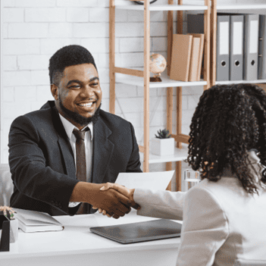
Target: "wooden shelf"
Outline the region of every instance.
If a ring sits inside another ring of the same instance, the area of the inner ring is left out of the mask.
[[[215,84],[218,85],[222,84],[226,85],[231,84],[235,84],[246,83],[244,84],[253,83],[251,84],[257,83],[255,84],[259,83],[258,84],[262,83],[266,83],[266,79],[260,79],[258,80],[247,80],[231,81],[216,81]]]
[[[197,86],[204,86],[204,90],[208,88],[210,84],[210,0],[204,0],[202,4],[192,0],[188,4],[184,4],[182,0],[177,0],[178,4],[174,4],[174,0],[168,0],[168,4],[162,5],[150,5],[150,1],[144,1],[144,5],[138,5],[128,2],[115,5],[115,0],[109,0],[110,4],[109,13],[109,31],[110,35],[109,42],[110,50],[109,54],[110,78],[110,92],[109,109],[110,113],[115,113],[115,87],[116,83],[143,87],[143,101],[144,107],[143,111],[144,117],[144,133],[143,144],[141,147],[141,159],[143,162],[143,172],[149,172],[149,164],[158,163],[166,163],[166,170],[172,170],[172,162],[175,162],[176,176],[176,187],[177,191],[181,189],[182,171],[182,161],[186,159],[188,154],[187,146],[182,146],[187,143],[187,139],[182,136],[182,87]],[[172,80],[168,77],[166,72],[161,76],[162,82],[150,82],[150,73],[149,69],[150,61],[151,47],[150,42],[151,38],[150,25],[151,27],[150,15],[151,11],[168,11],[167,18],[167,48],[168,52],[166,61],[171,62],[172,42],[174,31],[174,11],[178,12],[177,21],[177,29],[176,33],[183,34],[183,11],[202,11],[204,14],[205,27],[204,28],[204,80],[193,82],[187,82]],[[134,10],[143,12],[144,21],[143,25],[144,37],[144,47],[143,51],[144,57],[143,70],[124,68],[115,66],[115,10],[119,9],[124,10]],[[167,106],[166,128],[172,133],[173,123],[174,98],[176,102],[176,133],[179,137],[176,144],[180,149],[176,148],[174,155],[160,157],[150,153],[150,111],[150,90],[153,88],[167,88],[166,96]],[[174,97],[174,89],[176,90],[176,97]]]
[[[201,5],[151,5],[149,9],[149,11],[190,11],[194,11],[207,10],[207,6]],[[142,5],[116,5],[115,7],[116,9],[131,10],[140,11],[144,11],[144,6]]]
[[[186,145],[184,144],[183,144],[181,149],[177,148],[175,148],[175,152],[174,155],[164,156],[159,156],[149,153],[149,164],[159,163],[172,162],[182,161],[186,159],[187,159],[188,153],[188,149]],[[143,153],[140,153],[140,158],[142,162],[143,160]]]
[[[266,4],[227,4],[223,5],[217,5],[217,11],[224,10],[251,10],[251,9],[253,10],[258,9],[256,10],[262,9],[266,9]]]
[[[178,87],[197,86],[202,86],[207,85],[207,81],[187,82],[172,80],[166,75],[162,75],[161,80],[162,78],[162,82],[150,82],[150,88],[157,88],[174,87]],[[144,82],[144,78],[140,77],[133,76],[121,74],[116,74],[116,82],[119,83],[130,85],[140,86],[143,87]]]

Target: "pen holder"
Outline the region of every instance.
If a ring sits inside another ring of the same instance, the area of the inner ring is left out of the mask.
[[[18,221],[17,219],[13,219],[13,221],[11,218],[10,223],[10,243],[13,243],[17,241],[18,239]]]
[[[10,220],[2,213],[4,212],[0,212],[0,229],[2,230],[0,242],[0,252],[5,251],[9,251],[10,249]]]

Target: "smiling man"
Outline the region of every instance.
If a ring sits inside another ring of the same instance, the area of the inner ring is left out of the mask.
[[[119,172],[140,172],[139,154],[133,127],[130,123],[112,114],[101,110],[102,91],[100,85],[100,80],[94,60],[89,51],[83,47],[76,45],[70,45],[60,49],[50,58],[49,72],[51,84],[51,90],[54,100],[46,103],[41,109],[19,117],[12,123],[9,136],[9,161],[14,187],[14,191],[11,198],[11,206],[26,209],[46,212],[52,215],[78,214],[93,213],[91,206],[104,209],[115,218],[122,216],[130,210],[128,199],[121,194],[113,190],[101,191],[102,184],[108,182],[115,182]]]

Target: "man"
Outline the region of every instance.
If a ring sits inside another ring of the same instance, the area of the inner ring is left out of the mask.
[[[60,215],[92,212],[91,205],[98,208],[104,209],[115,218],[122,216],[129,211],[129,203],[126,197],[115,191],[100,191],[101,183],[114,182],[120,172],[141,172],[138,147],[132,125],[123,119],[100,109],[102,97],[99,77],[93,57],[87,49],[77,45],[70,45],[60,49],[50,58],[49,72],[51,84],[51,90],[54,100],[47,103],[39,110],[19,117],[12,123],[9,136],[9,161],[14,187],[14,191],[11,197],[11,206],[13,207],[46,212],[52,215]]]

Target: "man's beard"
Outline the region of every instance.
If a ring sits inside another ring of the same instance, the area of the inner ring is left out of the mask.
[[[68,109],[65,107],[64,106],[60,97],[59,95],[59,104],[60,108],[63,113],[65,117],[66,118],[73,121],[82,126],[85,126],[92,122],[93,122],[94,125],[97,121],[99,116],[101,105],[97,108],[93,116],[89,117],[88,118],[81,115],[76,112],[73,112]]]

